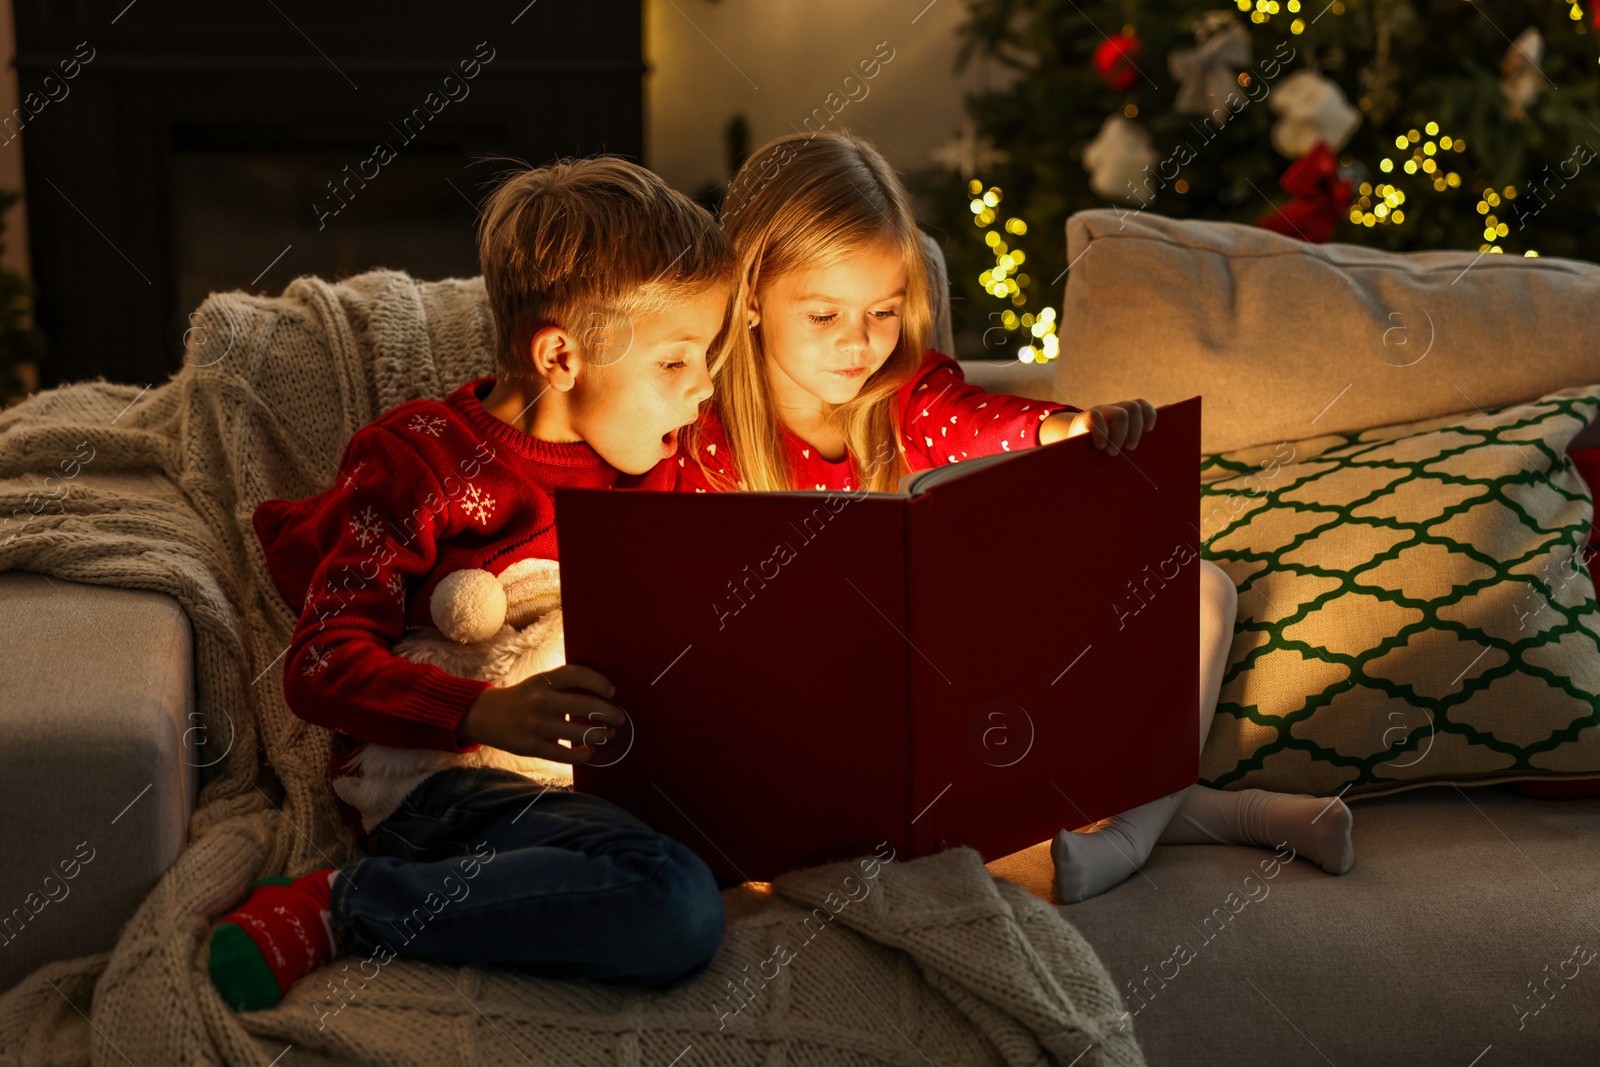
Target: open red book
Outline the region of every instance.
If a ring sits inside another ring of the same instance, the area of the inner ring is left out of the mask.
[[[567,658],[610,677],[630,724],[575,772],[575,789],[609,799],[695,850],[721,879],[766,881],[787,870],[869,853],[886,842],[904,859],[966,844],[989,860],[1184,788],[1197,780],[1199,461],[1200,397],[1158,408],[1157,426],[1130,452],[1110,457],[1085,435],[1036,449],[976,459],[906,477],[899,494],[753,493],[698,494],[566,489],[556,491]]]

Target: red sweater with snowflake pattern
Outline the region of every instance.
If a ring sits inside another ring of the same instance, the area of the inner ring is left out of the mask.
[[[414,663],[392,653],[392,647],[409,627],[433,625],[429,605],[434,586],[453,570],[478,567],[497,574],[520,559],[558,559],[552,490],[558,487],[673,489],[677,465],[667,459],[642,476],[623,475],[586,444],[544,442],[507,424],[481,405],[495,379],[487,376],[464,384],[442,401],[416,400],[400,404],[357,432],[345,448],[334,484],[322,493],[300,501],[265,500],[252,515],[273,581],[287,602],[303,612],[285,656],[284,685],[287,702],[298,717],[337,732],[330,774],[340,778],[360,742],[468,753],[479,746],[460,744],[456,727],[487,683],[451,676],[436,666]]]
[[[930,348],[916,372],[896,394],[896,419],[910,470],[918,471],[998,452],[1037,447],[1040,423],[1055,412],[1083,410],[1071,405],[991,393],[967,382],[957,361]],[[850,457],[829,462],[809,444],[786,429],[782,430],[798,490],[850,491],[861,479]],[[723,427],[713,408],[708,408],[698,423],[700,456],[709,470],[738,479],[737,468]],[[678,487],[680,491],[712,492],[715,487],[693,457],[679,455]]]

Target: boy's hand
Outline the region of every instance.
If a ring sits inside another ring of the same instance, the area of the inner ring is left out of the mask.
[[[1156,420],[1156,409],[1147,399],[1139,399],[1095,406],[1080,412],[1060,412],[1052,416],[1041,425],[1039,441],[1042,445],[1092,431],[1095,446],[1114,456],[1122,449],[1135,449],[1144,431],[1153,430]]]
[[[480,743],[521,755],[566,763],[587,763],[593,749],[563,747],[555,742],[564,738],[577,744],[609,741],[624,721],[623,711],[593,695],[614,696],[614,686],[598,672],[582,666],[568,664],[508,687],[490,687],[481,693],[458,724],[457,735],[462,744]]]

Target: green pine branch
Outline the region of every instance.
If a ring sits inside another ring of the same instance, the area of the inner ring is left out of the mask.
[[[1295,55],[1266,86],[1272,90],[1294,71],[1314,69],[1336,82],[1364,120],[1339,156],[1359,187],[1367,182],[1368,208],[1382,201],[1371,188],[1386,182],[1404,191],[1403,222],[1366,225],[1343,218],[1331,240],[1397,250],[1500,248],[1508,255],[1527,252],[1600,261],[1600,35],[1561,2],[1515,0],[1306,0],[1298,13],[1282,7],[1260,24],[1228,7],[1250,34],[1254,77],[1261,78],[1261,61],[1292,48]],[[1191,23],[1222,5],[1215,0],[968,0],[959,63],[963,68],[980,57],[1001,74],[1002,88],[970,95],[966,107],[979,132],[1010,157],[977,175],[983,187],[1002,190],[995,227],[1014,215],[1026,221],[1027,279],[1024,307],[990,296],[977,281],[995,260],[968,206],[972,198],[963,177],[935,167],[912,176],[932,229],[942,231],[951,268],[958,330],[983,331],[996,311],[1059,305],[1061,282],[1050,284],[1066,268],[1063,225],[1073,211],[1115,205],[1091,190],[1081,155],[1109,114],[1130,114],[1149,131],[1159,160],[1181,160],[1184,144],[1192,154],[1146,209],[1163,215],[1251,223],[1289,199],[1277,183],[1290,162],[1273,149],[1271,93],[1258,84],[1250,102],[1213,133],[1202,116],[1173,113],[1177,85],[1167,66],[1170,51],[1195,46]],[[1511,116],[1501,89],[1501,66],[1509,41],[1531,25],[1544,34],[1542,89],[1523,122]],[[1143,45],[1139,80],[1125,93],[1112,89],[1093,70],[1095,48],[1130,25]],[[1456,172],[1460,184],[1436,191],[1431,175],[1402,172],[1410,153],[1394,143],[1415,128],[1423,141],[1465,138],[1466,151],[1438,151],[1439,173]],[[1380,66],[1380,30],[1385,28],[1395,81],[1389,106],[1364,77]],[[1483,231],[1489,214],[1508,231],[1487,243]],[[1486,213],[1478,207],[1490,188],[1502,201]],[[1428,122],[1438,123],[1438,136],[1425,135]]]

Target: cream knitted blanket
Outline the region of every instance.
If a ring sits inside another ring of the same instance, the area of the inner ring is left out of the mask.
[[[110,953],[46,966],[0,999],[0,1065],[310,1064],[835,1064],[1143,1064],[1132,1030],[1118,1025],[1122,1003],[1093,950],[1056,910],[1016,886],[991,878],[971,849],[880,865],[871,859],[796,872],[775,882],[770,897],[749,886],[728,890],[726,943],[708,971],[667,991],[642,991],[482,968],[344,959],[306,978],[272,1011],[235,1015],[212,990],[206,972],[208,928],[263,874],[297,874],[359,857],[325,778],[330,735],[295,718],[283,700],[280,659],[297,619],[272,586],[249,517],[261,499],[306,497],[330,484],[346,440],[379,413],[409,398],[436,397],[491,368],[491,331],[479,279],[418,283],[401,273],[374,272],[334,285],[302,277],[277,298],[216,294],[195,315],[183,367],[169,382],[147,388],[92,382],[51,390],[0,416],[0,514],[36,504],[40,474],[87,442],[95,456],[20,535],[0,545],[0,569],[21,568],[82,582],[162,591],[180,600],[194,627],[196,702],[211,738],[236,738],[228,752],[201,753],[206,772],[186,849],[145,900]]]

